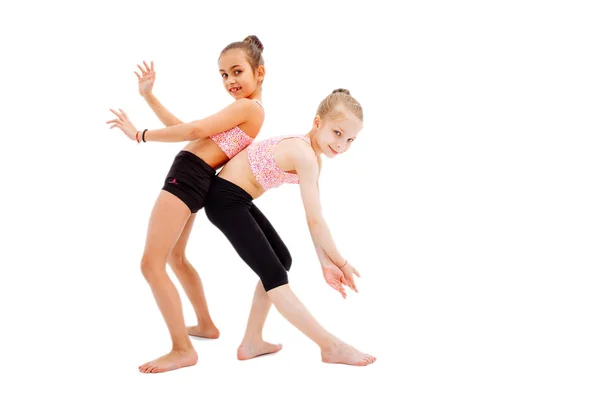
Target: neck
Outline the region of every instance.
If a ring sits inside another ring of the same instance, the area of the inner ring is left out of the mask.
[[[323,153],[322,152],[318,147],[316,141],[315,137],[314,139],[314,134],[315,134],[314,130],[311,130],[307,135],[310,139],[311,146],[316,155],[319,156]]]
[[[251,96],[247,97],[247,98],[251,100],[255,100],[261,102],[262,104],[262,100],[260,94],[252,94]]]
[[[259,88],[256,89],[248,98],[251,100],[256,100],[262,103],[262,90]]]

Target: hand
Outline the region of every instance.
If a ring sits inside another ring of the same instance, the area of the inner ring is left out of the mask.
[[[342,272],[347,283],[345,284],[348,286],[356,292],[358,293],[358,291],[356,285],[354,281],[354,275],[355,275],[360,278],[360,275],[356,269],[351,265],[347,262],[344,267],[340,268],[341,272]]]
[[[343,272],[336,266],[332,264],[322,266],[323,275],[327,283],[334,289],[340,292],[343,298],[345,299],[347,295],[346,294],[345,289],[342,285],[348,285],[344,276]]]
[[[107,124],[113,124],[110,129],[117,127],[123,131],[126,135],[126,136],[132,140],[136,140],[136,136],[137,130],[128,118],[123,110],[119,109],[119,112],[118,112],[111,109],[109,110],[119,118],[113,120],[107,121]],[[138,139],[141,140],[141,138]]]
[[[142,68],[139,64],[137,65],[143,75],[138,74],[136,70],[134,72],[138,78],[139,90],[140,95],[143,96],[151,94],[156,75],[154,69],[153,60],[151,63],[150,68],[144,60],[143,63],[145,68]]]

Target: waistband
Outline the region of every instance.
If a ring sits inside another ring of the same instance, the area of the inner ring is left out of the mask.
[[[217,175],[213,181],[211,190],[219,190],[233,195],[238,196],[243,200],[248,202],[252,202],[253,200],[252,196],[239,186],[225,179],[221,178]]]
[[[177,155],[176,158],[185,159],[193,163],[201,168],[206,172],[214,175],[216,172],[216,170],[208,164],[201,158],[189,151],[185,150],[181,150]]]

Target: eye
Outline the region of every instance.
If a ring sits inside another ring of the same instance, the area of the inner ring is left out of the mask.
[[[237,75],[241,74],[243,72],[240,70],[236,70],[235,73]]]
[[[349,138],[347,141],[350,143],[354,141],[354,139],[353,138]]]
[[[227,78],[227,74],[226,73],[223,73],[221,74],[222,78],[225,78],[223,79]]]
[[[337,130],[334,130],[335,135],[337,136],[341,136],[341,132]]]

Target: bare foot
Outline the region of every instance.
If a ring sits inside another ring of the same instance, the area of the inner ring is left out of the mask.
[[[197,363],[198,357],[196,351],[192,348],[185,350],[173,350],[169,353],[159,358],[139,366],[139,371],[143,373],[160,373],[194,365]]]
[[[187,327],[188,334],[192,336],[197,337],[212,339],[216,339],[220,336],[220,332],[214,325],[208,326],[203,326],[197,325],[195,326]]]
[[[359,351],[353,347],[343,342],[339,341],[321,351],[322,361],[326,363],[338,363],[356,366],[365,366],[375,362],[376,358],[368,354]]]
[[[278,352],[282,349],[282,345],[277,343],[277,345],[266,342],[262,340],[257,341],[249,342],[242,343],[238,348],[237,352],[237,356],[238,360],[246,360],[254,358],[262,355],[274,353]]]

